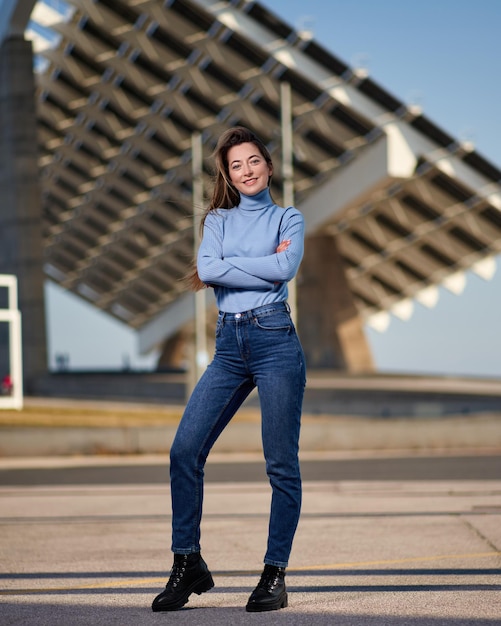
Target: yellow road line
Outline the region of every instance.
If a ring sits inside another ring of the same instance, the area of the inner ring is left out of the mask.
[[[490,557],[501,556],[501,552],[497,551],[490,552],[442,555],[436,555],[424,557],[414,557],[401,559],[397,559],[366,561],[312,565],[301,567],[288,568],[288,572],[317,571],[323,571],[332,569],[349,568],[423,562],[457,559],[463,559],[486,558]],[[110,589],[118,587],[124,587],[151,584],[165,584],[166,577],[156,578],[137,578],[84,585],[73,586],[6,590],[0,590],[0,596],[11,595],[37,594],[76,591],[83,591],[91,589]],[[247,575],[251,572],[219,572],[218,576],[242,576]]]
[[[494,551],[490,552],[462,554],[440,555],[421,557],[416,557],[401,559],[395,559],[359,562],[338,563],[315,566],[308,566],[296,568],[289,568],[288,571],[305,571],[313,569],[316,570],[327,570],[335,568],[343,568],[367,566],[408,563],[417,562],[434,561],[446,559],[479,558],[483,558],[493,556],[500,556],[501,552]]]
[[[134,585],[140,585],[150,583],[157,583],[165,585],[166,577],[161,578],[143,579],[131,579],[116,581],[109,581],[102,583],[95,583],[86,585],[82,585],[61,587],[34,588],[30,589],[2,590],[0,591],[0,595],[15,595],[45,593],[76,591],[82,591],[92,589],[102,589],[120,587],[126,587]]]

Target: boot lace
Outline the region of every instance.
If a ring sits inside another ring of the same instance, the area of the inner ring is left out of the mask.
[[[271,593],[275,589],[279,582],[284,569],[279,567],[271,566],[265,566],[264,570],[259,581],[258,586],[262,588]]]
[[[167,581],[166,590],[175,590],[181,582],[183,578],[186,571],[187,565],[187,557],[183,555],[183,558],[179,560],[175,559],[168,582]]]

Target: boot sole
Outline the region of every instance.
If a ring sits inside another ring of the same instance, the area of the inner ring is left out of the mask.
[[[288,607],[288,596],[286,592],[275,602],[271,603],[262,603],[260,604],[256,603],[246,604],[246,612],[261,612],[277,610]]]
[[[196,593],[198,595],[208,591],[214,587],[214,584],[212,576],[210,572],[190,586],[182,597],[176,603],[162,605],[162,604],[152,606],[152,611],[155,612],[174,611],[180,609],[187,603],[188,603],[189,597],[192,593]]]

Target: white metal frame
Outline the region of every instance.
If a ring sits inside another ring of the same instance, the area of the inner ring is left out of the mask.
[[[0,409],[5,408],[23,409],[23,390],[22,359],[21,314],[18,309],[17,284],[17,278],[12,275],[0,275],[0,287],[6,287],[8,290],[8,309],[0,309],[0,322],[7,322],[9,325],[9,361],[10,373],[13,383],[13,391],[12,395],[6,396],[0,395]]]

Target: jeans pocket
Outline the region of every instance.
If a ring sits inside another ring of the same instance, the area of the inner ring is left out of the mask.
[[[221,334],[224,323],[224,319],[222,315],[219,315],[217,319],[215,331],[215,337],[218,338]]]
[[[264,330],[273,331],[285,330],[289,332],[292,327],[292,322],[289,314],[283,310],[275,313],[262,316],[256,316],[253,321],[257,327]]]

